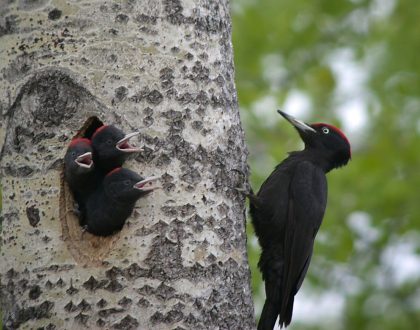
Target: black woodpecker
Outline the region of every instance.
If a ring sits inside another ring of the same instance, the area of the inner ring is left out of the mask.
[[[98,236],[109,236],[122,229],[126,220],[131,214],[137,200],[147,195],[154,190],[158,188],[155,184],[159,178],[155,177],[143,178],[136,173],[126,168],[116,168],[107,174],[102,183],[88,199],[86,205],[86,230],[91,233]]]
[[[141,132],[135,132],[128,134],[124,134],[123,131],[112,125],[105,125],[98,128],[92,136],[93,160],[98,170],[104,175],[113,169],[121,166],[130,154],[142,151],[142,148],[133,146],[128,142],[131,138],[139,134]]]
[[[329,124],[317,123],[309,125],[279,110],[280,114],[296,128],[305,145],[304,150],[293,152],[282,162],[275,169],[262,185],[257,195],[250,194],[250,211],[254,228],[260,244],[262,251],[258,265],[261,271],[265,285],[266,299],[258,326],[258,330],[272,330],[279,315],[279,327],[287,327],[291,322],[293,310],[294,297],[300,288],[308,269],[313,251],[314,240],[323,218],[327,201],[327,186],[326,173],[333,169],[346,165],[351,157],[351,149],[349,141],[339,129]]]
[[[93,192],[97,184],[92,156],[91,140],[84,138],[76,138],[71,141],[64,158],[65,166],[65,178],[73,194],[74,198],[78,205],[78,211],[83,214],[85,202],[89,194]],[[82,217],[79,217],[82,225]]]

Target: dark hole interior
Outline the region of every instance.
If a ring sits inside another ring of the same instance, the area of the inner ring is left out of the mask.
[[[90,139],[95,131],[96,131],[96,129],[104,125],[102,121],[101,121],[98,117],[94,116],[87,119],[87,120],[75,137],[82,137]]]

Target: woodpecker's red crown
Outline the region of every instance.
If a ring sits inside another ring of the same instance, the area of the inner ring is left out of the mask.
[[[314,123],[310,125],[313,127],[322,127],[324,126],[330,129],[335,131],[337,133],[345,140],[350,144],[349,141],[343,132],[338,128],[330,124],[322,123]]]
[[[86,138],[76,138],[74,139],[70,142],[69,147],[72,147],[79,144],[86,144],[90,146],[91,144],[91,140],[90,140]]]
[[[109,127],[109,125],[104,125],[100,127],[94,132],[94,134],[92,135],[92,139],[100,132]]]
[[[314,123],[309,126],[316,128],[325,127],[326,127],[331,130],[334,131],[346,141],[349,146],[350,150],[350,157],[351,155],[351,146],[349,141],[345,134],[338,128],[330,124],[322,123]]]
[[[109,172],[108,172],[106,176],[109,176],[116,173],[122,169],[122,167],[118,167],[114,169]]]

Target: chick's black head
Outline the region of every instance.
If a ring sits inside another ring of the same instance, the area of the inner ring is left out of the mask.
[[[155,186],[157,179],[156,177],[144,178],[131,170],[124,168],[116,168],[107,174],[104,179],[104,188],[107,195],[111,198],[121,203],[133,203],[138,199],[145,196],[159,187]]]
[[[77,138],[72,140],[68,148],[64,158],[65,166],[67,171],[71,171],[75,173],[85,173],[90,172],[93,168],[92,152],[91,141],[85,138]]]
[[[119,129],[114,126],[110,125],[104,125],[97,129],[97,130],[92,137],[92,145],[98,155],[105,159],[117,156],[121,154],[121,152],[116,146],[117,142],[124,138],[124,133]]]
[[[141,148],[135,147],[130,144],[129,141],[132,137],[139,134],[139,132],[137,132],[126,134],[115,126],[111,125],[104,125],[97,129],[92,138],[92,145],[94,152],[95,161],[99,166],[107,171],[122,165],[128,154],[141,151]]]

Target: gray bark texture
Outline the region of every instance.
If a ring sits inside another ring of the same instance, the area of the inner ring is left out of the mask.
[[[227,0],[126,0],[118,1],[78,0],[0,0],[0,136],[3,203],[1,244],[1,306],[4,328],[43,329],[251,329],[255,327],[246,250],[245,215],[244,197],[231,188],[243,185],[247,180],[246,149],[240,121],[235,88],[229,8]],[[160,175],[163,187],[140,201],[122,231],[110,237],[100,238],[82,232],[73,210],[73,199],[63,178],[63,157],[70,139],[98,125],[98,120],[121,127],[127,132],[141,129],[138,145],[144,145],[145,151],[123,165],[145,176]]]

